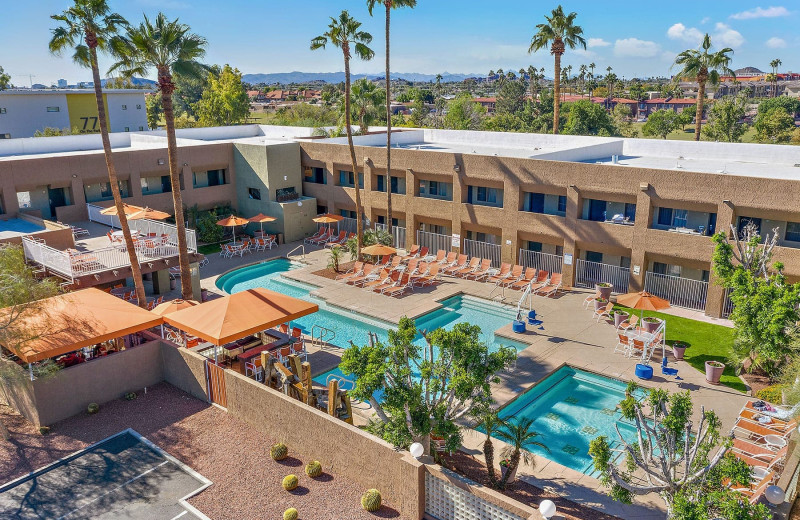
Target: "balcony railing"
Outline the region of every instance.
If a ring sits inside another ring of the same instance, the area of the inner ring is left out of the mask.
[[[406,228],[398,226],[392,226],[393,246],[397,248],[406,248]],[[387,228],[386,224],[375,223],[375,230],[386,230]]]
[[[708,283],[703,281],[655,273],[648,271],[646,274],[644,290],[657,296],[668,300],[672,306],[688,308],[698,310],[704,310],[706,305]]]
[[[129,218],[128,222],[130,229],[138,231],[141,235],[154,234],[158,236],[167,235],[169,239],[169,243],[177,246],[177,229],[175,225],[153,220],[145,219],[130,220]],[[115,228],[120,228],[119,219],[114,215],[105,215],[101,213],[102,207],[91,204],[87,204],[87,208],[90,221],[106,225]],[[195,230],[186,228],[187,249],[192,252],[197,252],[197,242]]]
[[[445,235],[418,230],[416,231],[416,243],[422,247],[428,247],[431,254],[436,254],[439,250],[450,251],[452,246],[452,237],[449,235]]]
[[[552,273],[561,273],[563,264],[563,256],[522,249],[519,250],[518,260],[519,264],[528,267],[534,268]]]
[[[501,262],[501,247],[500,245],[466,239],[464,239],[462,252],[470,257],[476,257],[484,259],[490,259],[492,267],[499,267]]]
[[[623,294],[628,292],[628,288],[630,273],[630,269],[608,264],[576,259],[576,278],[575,285],[579,287],[594,288],[596,283],[607,283],[612,284],[614,293]]]

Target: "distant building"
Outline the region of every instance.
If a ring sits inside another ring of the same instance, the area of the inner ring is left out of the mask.
[[[259,90],[248,90],[247,94],[251,102],[262,102],[266,100],[265,96],[263,92]]]
[[[38,131],[48,127],[61,129],[70,128],[82,134],[99,133],[98,115],[94,90],[59,90],[11,89],[0,92],[0,139],[31,137]],[[143,131],[148,129],[144,95],[145,91],[136,89],[112,89],[104,91],[110,131],[115,132]]]
[[[495,107],[497,99],[496,97],[479,97],[474,99],[474,101],[484,107],[489,115],[494,114],[495,110]]]
[[[59,79],[57,82],[58,89],[59,88],[67,88],[68,85],[67,80],[63,79]]]
[[[300,101],[305,101],[307,102],[313,99],[321,99],[321,90],[306,89],[304,90],[285,90],[279,89],[268,92],[264,95],[264,100],[271,102]]]

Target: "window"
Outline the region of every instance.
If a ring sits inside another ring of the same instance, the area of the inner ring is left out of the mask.
[[[544,204],[545,198],[544,194],[540,193],[528,193],[526,202],[525,207],[525,211],[537,213],[544,213]]]
[[[675,209],[673,212],[673,226],[677,228],[679,227],[681,228],[686,227],[688,211],[684,209]]]
[[[668,264],[659,262],[653,262],[653,273],[677,277],[681,277],[681,266]]]
[[[633,222],[635,221],[636,209],[636,203],[625,203],[624,216],[628,221]]]
[[[123,104],[122,106],[121,104],[121,109],[123,110],[127,110],[127,105]]]
[[[430,181],[428,187],[428,191],[430,195],[438,195],[439,187],[439,182],[437,181]]]
[[[353,172],[343,170],[339,170],[339,185],[346,187],[355,187],[355,177]],[[358,176],[359,184],[359,188],[363,188],[364,184],[363,177],[363,173],[359,173]]]
[[[138,129],[139,131],[143,131],[144,129],[144,127],[143,126],[139,126]]]
[[[343,209],[340,210],[340,215],[346,218],[356,219],[358,214],[354,211]]]
[[[294,187],[288,187],[284,188],[276,189],[276,202],[284,202],[298,199],[299,197]]]
[[[100,196],[104,198],[109,197],[109,198],[113,196],[110,184],[110,182],[102,182],[104,183],[100,183]]]
[[[606,220],[606,214],[607,202],[604,200],[589,199],[589,205],[588,220],[593,221],[602,222]]]
[[[28,190],[23,192],[17,192],[18,207],[22,209],[25,208],[31,208],[31,194]]]
[[[560,212],[566,212],[566,208],[567,198],[566,196],[559,196],[558,198],[558,202],[557,211]]]
[[[130,130],[130,128],[126,126],[124,129],[125,132],[129,132]]]
[[[443,182],[421,180],[419,183],[419,196],[427,198],[435,198],[439,199],[452,200],[452,184]]]
[[[386,190],[385,185],[385,177],[382,175],[378,175],[376,179],[376,191],[383,192],[387,191]]]
[[[4,107],[0,107],[0,114],[5,114],[7,113],[7,109]]]
[[[667,226],[672,226],[672,215],[673,211],[672,208],[666,208],[662,207],[659,208],[658,219],[657,221],[658,225]]]
[[[796,242],[800,242],[800,223],[794,222],[787,222],[787,225],[785,235],[785,240],[790,241]]]
[[[60,107],[56,106],[50,106],[46,108],[46,112],[51,113],[60,112]]]
[[[141,110],[142,106],[141,104],[137,104],[136,107],[137,110]]]
[[[257,200],[261,200],[261,196],[260,189],[252,188],[248,188],[248,193],[249,199]]]
[[[541,252],[543,244],[541,242],[529,241],[527,243],[527,250],[537,252]]]
[[[391,188],[391,192],[395,194],[405,194],[405,179],[403,178],[392,176],[390,179]]]
[[[585,252],[586,258],[585,256],[586,261],[591,262],[598,263],[602,263],[603,258],[603,254],[599,252],[591,251],[586,250],[588,251]]]
[[[760,234],[761,230],[761,218],[747,217],[739,217],[738,231],[740,235],[746,226],[751,223],[755,226],[758,233]]]
[[[324,168],[318,167],[304,167],[304,181],[313,183],[322,184],[326,184],[327,180],[325,174]]]

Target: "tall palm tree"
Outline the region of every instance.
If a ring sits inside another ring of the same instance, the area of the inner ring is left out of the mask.
[[[365,78],[361,78],[353,83],[351,90],[351,102],[354,116],[358,119],[361,135],[368,133],[370,124],[375,121],[377,114],[377,109],[381,107],[384,101],[385,94],[383,89],[379,88],[376,84]]]
[[[109,50],[110,40],[122,29],[129,24],[121,15],[111,12],[105,0],[74,0],[72,6],[60,14],[52,15],[51,19],[61,22],[59,26],[52,30],[52,37],[49,43],[50,52],[59,56],[67,49],[74,49],[73,59],[78,65],[92,69],[93,80],[98,114],[98,119],[110,186],[131,266],[131,272],[139,305],[146,307],[146,297],[139,262],[122,200],[110,142],[107,118],[98,63],[98,51],[105,52]]]
[[[680,66],[681,70],[676,76],[676,81],[680,78],[695,78],[698,84],[698,91],[696,112],[695,141],[700,141],[702,118],[705,100],[706,84],[709,80],[714,85],[718,84],[720,79],[720,73],[731,76],[735,78],[735,73],[729,66],[732,58],[733,50],[727,47],[715,52],[709,52],[712,46],[709,34],[705,34],[700,49],[688,49],[677,55],[674,65]]]
[[[482,426],[486,437],[484,441],[483,450],[490,485],[497,488],[497,478],[494,463],[494,446],[492,441],[492,437],[505,423],[500,419],[495,410],[485,410],[481,409],[476,415],[477,419],[475,426]]]
[[[119,60],[111,67],[112,71],[120,71],[125,77],[144,76],[151,69],[156,69],[158,88],[160,92],[166,127],[168,154],[172,197],[178,243],[182,299],[194,299],[191,281],[180,181],[173,101],[173,94],[176,87],[174,81],[175,76],[194,79],[201,79],[208,69],[198,61],[205,56],[206,39],[190,32],[190,26],[180,23],[178,19],[170,21],[163,13],[159,13],[153,22],[146,15],[138,27],[129,27],[126,35],[115,38],[113,42],[113,49]]]
[[[345,112],[346,122],[345,126],[354,177],[355,200],[357,216],[357,236],[358,258],[360,260],[363,240],[363,223],[357,163],[352,137],[351,118],[351,94],[350,61],[354,56],[366,61],[371,60],[374,56],[374,51],[368,47],[372,40],[371,34],[361,30],[361,23],[350,16],[347,10],[343,10],[337,19],[332,17],[327,32],[312,39],[310,46],[311,50],[324,49],[328,43],[340,49],[343,55],[345,74]],[[386,191],[391,192],[390,185]]]
[[[531,53],[549,47],[551,53],[554,57],[554,120],[553,133],[557,135],[559,128],[560,105],[559,101],[561,73],[561,57],[568,46],[571,50],[581,45],[586,50],[586,41],[582,35],[584,29],[574,24],[577,13],[572,12],[566,16],[560,4],[549,16],[545,16],[547,23],[537,25],[537,32],[533,37],[528,52]]]
[[[391,94],[390,71],[390,30],[391,10],[396,8],[407,7],[412,8],[416,6],[416,0],[367,0],[367,4],[370,16],[373,16],[373,11],[377,4],[382,3],[385,9],[385,34],[386,48],[385,55],[386,103],[387,135],[386,158],[386,171],[385,180],[387,188],[387,210],[386,229],[391,235],[392,231],[392,204],[391,181]],[[437,89],[439,88],[442,76],[437,74],[436,81]]]
[[[579,78],[581,85],[581,93],[582,95],[585,91],[585,87],[587,71],[587,67],[585,64],[581,64],[579,68]]]
[[[492,80],[491,78],[494,76],[495,73],[494,70],[490,70],[487,76],[487,82],[493,81]]]
[[[777,94],[777,90],[778,70],[782,62],[780,59],[773,59],[770,63],[772,70],[772,80],[773,86],[772,93],[772,97],[775,97]]]
[[[533,468],[535,467],[535,460],[532,453],[529,451],[534,445],[549,451],[549,448],[544,444],[535,440],[540,434],[533,430],[534,419],[530,418],[519,418],[515,421],[511,422],[505,422],[501,428],[497,431],[497,437],[508,444],[500,454],[505,458],[510,459],[510,463],[505,474],[499,483],[501,489],[505,487],[511,475],[515,474],[521,462]]]
[[[537,89],[539,78],[537,69],[531,65],[526,69],[529,77],[529,83],[532,101],[532,102],[536,103],[537,99]]]
[[[589,65],[590,72],[590,76],[593,80],[594,76],[594,70],[596,66],[597,65],[593,62],[592,61]]]

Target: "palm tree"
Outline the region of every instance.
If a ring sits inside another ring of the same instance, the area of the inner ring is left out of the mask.
[[[106,0],[74,0],[73,6],[59,14],[50,16],[54,20],[61,22],[60,26],[52,30],[52,37],[49,43],[49,51],[56,55],[62,54],[67,48],[74,49],[73,60],[80,66],[91,68],[92,72],[101,137],[109,178],[109,182],[131,266],[131,272],[139,305],[145,308],[146,298],[141,271],[121,195],[110,142],[106,111],[98,65],[98,51],[108,51],[110,41],[121,28],[127,27],[128,23],[120,14],[110,12]]]
[[[369,13],[372,17],[373,10],[378,3],[383,3],[385,10],[385,29],[386,51],[385,57],[386,103],[387,135],[386,158],[386,178],[385,180],[387,188],[387,210],[386,229],[391,235],[392,231],[392,207],[391,178],[391,94],[390,71],[390,28],[391,10],[395,8],[408,7],[412,8],[416,6],[416,0],[379,0],[367,0]],[[441,75],[437,74],[437,89],[441,80]]]
[[[530,65],[527,70],[532,101],[534,104],[537,100],[537,89],[539,78],[537,69],[531,65]]]
[[[585,64],[581,64],[579,68],[579,78],[581,85],[581,94],[585,93],[586,79],[587,71],[587,67]]]
[[[206,39],[190,32],[190,26],[179,23],[178,19],[171,21],[162,13],[158,13],[153,23],[146,15],[138,27],[130,27],[125,35],[114,39],[113,48],[119,59],[111,68],[112,71],[120,70],[125,77],[145,76],[150,69],[156,69],[158,88],[160,92],[166,127],[168,155],[172,197],[178,245],[182,298],[186,300],[194,299],[192,287],[182,200],[174,117],[173,96],[175,89],[174,76],[199,80],[207,71],[207,67],[198,62],[205,54]]]
[[[497,437],[501,440],[508,444],[500,454],[505,458],[511,459],[506,472],[499,483],[501,489],[505,487],[511,475],[515,474],[521,461],[526,465],[535,468],[535,460],[533,454],[529,451],[534,445],[549,451],[549,448],[544,444],[535,440],[540,434],[532,429],[534,419],[521,417],[513,422],[505,422],[497,432]]]
[[[775,59],[770,62],[770,66],[772,67],[772,82],[773,84],[772,97],[775,97],[777,94],[777,90],[778,70],[782,62],[780,59]]]
[[[537,25],[537,32],[533,37],[528,52],[531,53],[549,47],[551,53],[554,57],[554,119],[553,133],[557,135],[559,128],[560,105],[559,101],[561,72],[561,57],[568,46],[571,50],[581,45],[586,50],[586,42],[583,36],[583,28],[573,24],[578,13],[572,12],[566,16],[561,4],[549,16],[545,16],[547,23]]]
[[[359,122],[361,136],[367,134],[369,130],[369,126],[377,117],[377,108],[381,107],[384,100],[385,92],[374,83],[365,78],[361,78],[353,83],[351,90],[351,95],[353,114]]]
[[[493,77],[495,73],[494,70],[490,70],[487,76],[487,82],[491,82]]]
[[[486,437],[483,446],[483,451],[488,474],[489,482],[492,487],[497,487],[497,480],[494,462],[494,447],[492,439],[493,434],[499,430],[505,424],[498,416],[496,411],[489,409],[482,409],[476,414],[477,420],[476,426],[482,426]]]
[[[354,53],[356,57],[368,61],[374,57],[374,51],[368,47],[372,40],[371,34],[361,30],[361,23],[352,18],[347,11],[343,10],[337,19],[332,17],[327,32],[311,40],[310,50],[324,49],[329,42],[342,51],[344,61],[345,77],[345,102],[346,132],[354,177],[355,201],[357,216],[357,237],[358,257],[360,260],[363,240],[363,223],[357,163],[352,137],[351,118],[351,96],[350,63]],[[387,186],[387,191],[391,192],[390,186]],[[387,175],[391,172],[387,169]]]
[[[589,66],[590,72],[590,76],[593,80],[594,76],[594,70],[596,66],[596,65],[593,61]]]
[[[680,78],[695,78],[698,84],[697,106],[696,110],[695,141],[700,141],[702,117],[704,108],[706,83],[710,80],[713,85],[719,84],[720,73],[731,76],[735,78],[735,73],[729,66],[733,50],[727,47],[715,52],[708,52],[712,46],[709,34],[705,35],[700,49],[689,49],[682,52],[676,57],[675,64],[682,67],[681,71],[676,75],[676,81]]]

